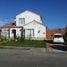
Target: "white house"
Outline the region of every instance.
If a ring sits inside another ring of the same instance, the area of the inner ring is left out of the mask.
[[[5,27],[1,27],[0,30],[1,28],[1,35],[6,37],[9,38],[22,38],[36,40],[42,40],[46,39],[46,26],[43,25],[43,23],[42,19],[40,15],[28,10],[27,10],[23,12],[15,16],[17,17],[14,19],[15,22],[11,24],[13,25],[9,26],[9,25]]]

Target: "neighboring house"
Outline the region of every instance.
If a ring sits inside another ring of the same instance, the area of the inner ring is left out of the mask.
[[[53,35],[56,33],[61,33],[63,36],[65,32],[65,29],[46,29],[46,40],[52,40],[53,39]]]
[[[17,17],[13,20],[16,21],[14,23],[10,23],[5,25],[2,27],[0,27],[1,35],[1,36],[5,36],[7,39],[11,38],[9,39],[22,38],[29,39],[38,40],[42,40],[46,39],[46,26],[43,25],[43,23],[42,19],[40,15],[28,10],[27,10],[23,12],[15,16]]]

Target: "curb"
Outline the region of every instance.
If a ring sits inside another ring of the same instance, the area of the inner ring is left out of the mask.
[[[67,51],[58,50],[50,48],[41,48],[29,47],[23,47],[11,46],[0,46],[0,49],[15,49],[28,50],[33,49],[33,50],[37,49],[43,52],[49,52],[62,53],[67,53]]]
[[[11,46],[0,46],[0,49],[21,49],[25,50],[29,50],[33,47],[23,47]]]

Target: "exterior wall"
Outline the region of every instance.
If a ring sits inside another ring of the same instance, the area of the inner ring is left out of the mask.
[[[47,29],[46,34],[46,40],[52,40],[54,32],[55,33],[59,33],[64,34],[65,30],[63,29]]]
[[[1,36],[6,37],[4,38],[10,39],[8,38],[13,39],[14,37],[14,33],[13,35],[12,30],[16,30],[16,37],[21,37],[21,28],[3,28],[1,34]]]
[[[21,28],[10,28],[10,39],[13,39],[14,37],[13,38],[14,34],[13,35],[12,30],[16,30],[16,37],[21,37],[21,30],[20,32]]]
[[[46,27],[34,21],[33,22],[25,26],[24,25],[24,29],[34,29],[34,37],[32,38],[36,39],[40,40],[38,39],[43,40],[46,38]],[[27,35],[26,34],[29,32],[25,31],[25,38]]]
[[[34,20],[38,21],[38,22],[42,23],[42,19],[41,19],[40,15],[38,15],[34,13],[29,11],[26,11],[22,13],[18,15],[17,15],[15,20],[16,22],[16,26],[22,26],[24,25],[20,25],[19,22],[19,18],[25,18],[25,24],[26,24],[33,21]]]
[[[10,29],[6,28],[1,29],[2,31],[1,32],[1,36],[2,36],[8,39],[9,35],[8,36],[9,31],[8,30]]]

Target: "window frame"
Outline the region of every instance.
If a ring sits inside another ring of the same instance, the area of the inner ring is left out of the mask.
[[[21,25],[25,24],[25,18],[19,18],[19,24]]]

